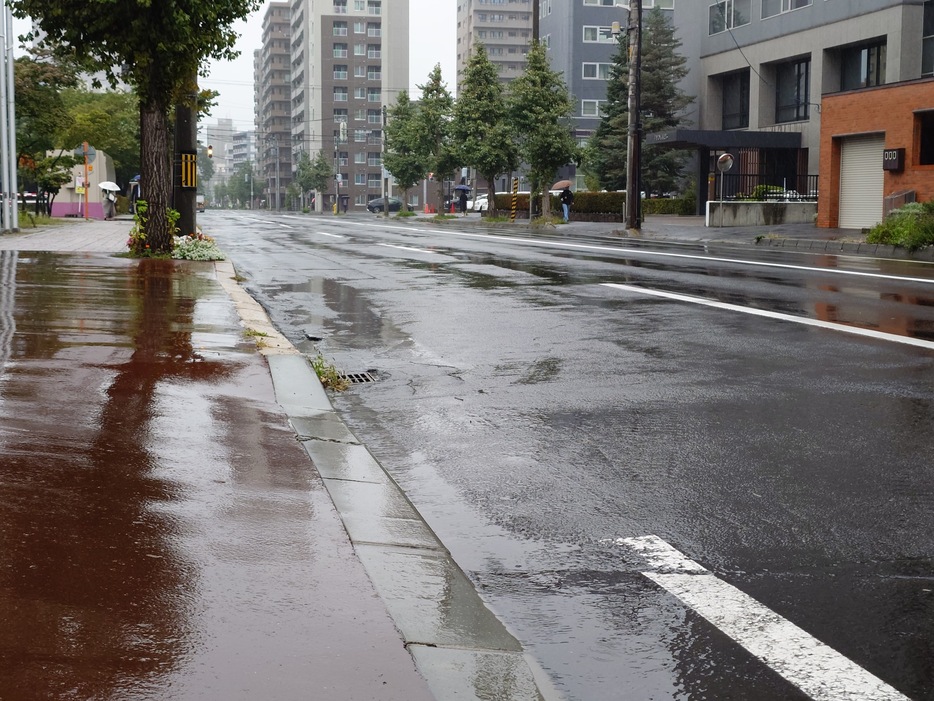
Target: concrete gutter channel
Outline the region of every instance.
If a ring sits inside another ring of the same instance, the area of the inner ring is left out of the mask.
[[[264,309],[236,282],[234,264],[224,260],[215,264],[218,280],[232,299],[245,326],[258,334],[260,350],[267,360],[277,400],[287,414],[292,427],[323,480],[359,558],[433,694],[440,701],[451,699],[508,699],[512,701],[550,701],[562,698],[548,677],[484,603],[473,584],[457,564],[397,484],[339,418],[307,358],[274,328]]]

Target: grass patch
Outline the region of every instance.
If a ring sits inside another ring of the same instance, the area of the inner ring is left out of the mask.
[[[310,359],[310,363],[321,383],[326,389],[330,389],[334,391],[342,391],[347,389],[350,385],[349,381],[342,377],[334,365],[326,360],[323,355],[319,352],[314,358]]]
[[[397,218],[403,218],[414,217],[418,215],[414,212],[410,211],[401,211],[397,213]]]

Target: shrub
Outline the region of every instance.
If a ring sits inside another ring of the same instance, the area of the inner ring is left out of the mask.
[[[197,261],[211,261],[224,260],[225,256],[216,245],[215,241],[211,238],[199,234],[195,236],[175,237],[172,258],[177,259]]]
[[[871,229],[867,237],[867,242],[872,243],[891,245],[903,247],[909,251],[915,251],[930,245],[934,244],[934,204],[928,203],[910,203],[892,212],[880,223]]]
[[[780,186],[760,184],[754,188],[749,198],[752,200],[763,201],[767,199],[783,198],[785,192],[784,188]]]

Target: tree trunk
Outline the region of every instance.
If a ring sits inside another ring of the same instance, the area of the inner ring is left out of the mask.
[[[151,101],[140,108],[141,168],[141,198],[147,202],[147,221],[145,227],[146,240],[139,244],[142,249],[136,253],[164,253],[172,251],[174,231],[170,231],[170,221],[168,215],[172,185],[172,173],[168,137],[167,106]]]

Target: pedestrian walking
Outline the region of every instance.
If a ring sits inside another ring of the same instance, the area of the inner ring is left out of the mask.
[[[459,205],[464,217],[467,216],[467,203],[468,199],[467,190],[461,189],[459,197]]]
[[[569,187],[565,186],[560,195],[560,201],[562,206],[564,222],[568,224],[569,218],[569,214],[571,206],[573,203],[574,196]]]

